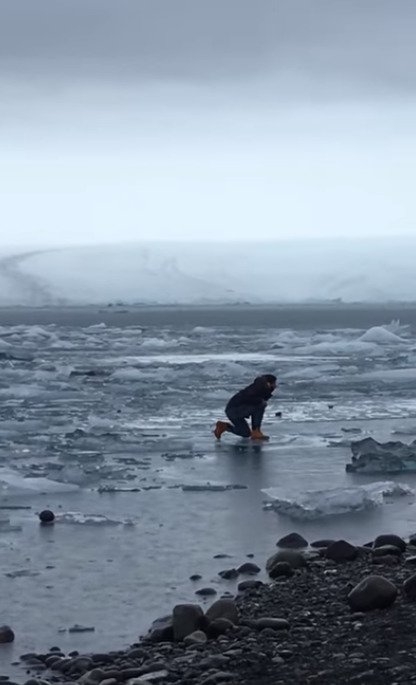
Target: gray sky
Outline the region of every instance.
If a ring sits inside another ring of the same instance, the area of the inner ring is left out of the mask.
[[[2,190],[0,209],[0,245],[95,242],[139,239],[233,239],[250,240],[336,236],[369,236],[396,232],[416,235],[416,214],[412,183],[416,170],[416,54],[414,47],[416,4],[413,0],[147,0],[2,0],[0,4],[0,182]]]

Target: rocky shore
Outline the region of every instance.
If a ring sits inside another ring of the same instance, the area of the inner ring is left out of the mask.
[[[305,684],[340,685],[347,683],[385,685],[416,683],[416,536],[406,541],[396,535],[383,535],[362,546],[354,546],[345,541],[318,540],[310,545],[300,536],[294,533],[278,541],[276,553],[267,560],[266,567],[270,582],[266,584],[256,578],[261,569],[251,561],[236,569],[223,569],[222,578],[239,577],[238,594],[234,597],[224,595],[204,612],[198,604],[184,604],[175,606],[171,615],[155,621],[148,635],[139,640],[128,649],[104,654],[63,654],[57,647],[46,654],[22,655],[21,662],[26,674],[26,685],[43,685],[50,683],[89,685],[139,685],[143,683],[194,685],[238,684],[267,685]]]

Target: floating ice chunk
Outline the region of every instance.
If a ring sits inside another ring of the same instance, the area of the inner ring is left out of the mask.
[[[129,519],[123,520],[110,519],[109,517],[99,514],[84,514],[80,512],[67,512],[62,514],[58,514],[55,520],[57,523],[78,525],[105,526],[134,525],[134,522]]]
[[[352,459],[351,463],[347,464],[346,469],[349,472],[370,473],[389,473],[416,472],[416,440],[408,445],[399,441],[392,441],[384,443],[380,443],[369,437],[351,443]]]
[[[407,344],[405,340],[385,327],[383,326],[377,326],[371,328],[364,333],[359,339],[360,341],[386,345],[393,344]]]
[[[272,488],[261,491],[274,501],[265,504],[265,509],[271,509],[281,514],[297,520],[313,520],[331,516],[348,514],[370,510],[383,504],[390,498],[414,495],[414,491],[408,485],[388,481],[371,483],[371,484],[346,488],[338,488],[305,492],[289,497],[278,488]]]
[[[14,494],[43,493],[58,493],[71,492],[78,489],[78,485],[56,482],[44,477],[34,478],[26,478],[17,473],[7,469],[0,469],[0,493]]]

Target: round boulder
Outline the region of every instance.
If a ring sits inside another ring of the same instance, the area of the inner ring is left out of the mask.
[[[295,550],[285,549],[281,549],[269,558],[266,563],[266,569],[270,575],[270,570],[278,563],[283,562],[287,562],[293,568],[303,568],[307,566],[307,562],[305,556],[300,552]]]
[[[383,534],[385,535],[380,535],[374,540],[373,544],[373,548],[381,547],[387,545],[392,545],[400,549],[401,553],[406,551],[406,542],[400,537],[396,535],[392,534]]]
[[[217,619],[222,618],[229,620],[233,625],[238,625],[239,621],[239,616],[236,604],[233,599],[219,599],[211,605],[208,609],[205,615],[207,620],[211,623]]]
[[[181,641],[187,636],[199,630],[204,625],[204,615],[203,611],[199,605],[189,604],[179,604],[174,607],[172,615],[173,636],[175,641]]]
[[[385,555],[401,556],[402,552],[399,548],[393,545],[385,545],[373,548],[372,553],[373,557],[387,556]]]
[[[258,574],[261,570],[259,566],[252,562],[245,562],[237,568],[238,573],[244,575],[254,575]]]
[[[344,540],[338,540],[329,546],[326,550],[326,558],[336,562],[341,562],[352,561],[357,558],[358,553],[357,548]]]
[[[1,626],[0,627],[0,644],[4,644],[13,642],[15,638],[15,635],[13,631],[9,626],[5,625]]]
[[[270,578],[275,579],[281,577],[286,577],[286,578],[294,576],[294,571],[291,565],[287,562],[278,562],[270,569],[269,574]]]
[[[292,549],[300,549],[308,547],[308,543],[300,534],[296,533],[291,533],[281,538],[276,544],[279,548]]]
[[[203,644],[207,642],[207,638],[206,634],[202,631],[198,630],[188,635],[183,639],[184,643],[188,645],[197,644]]]
[[[237,569],[233,568],[232,569],[228,569],[221,571],[220,571],[218,575],[222,578],[228,580],[237,578],[239,574]]]
[[[42,524],[50,524],[54,522],[55,518],[55,517],[54,513],[50,510],[42,510],[39,515],[39,519]]]
[[[353,588],[348,595],[348,602],[351,608],[355,612],[364,612],[377,609],[385,609],[394,603],[398,593],[397,588],[388,580],[382,576],[374,575],[370,575]]]

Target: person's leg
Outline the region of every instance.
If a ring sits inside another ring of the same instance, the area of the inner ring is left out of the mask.
[[[245,419],[237,409],[237,411],[227,410],[226,413],[228,418],[231,424],[227,430],[240,437],[247,438],[251,436],[251,431],[249,425]]]
[[[251,438],[255,440],[269,440],[268,436],[264,435],[261,430],[261,426],[264,415],[265,410],[265,406],[260,405],[254,409],[251,415],[251,421],[252,427]]]
[[[251,415],[251,420],[252,430],[255,431],[260,430],[264,415],[265,409],[266,408],[262,405],[258,405],[260,406],[255,408],[254,409]]]

